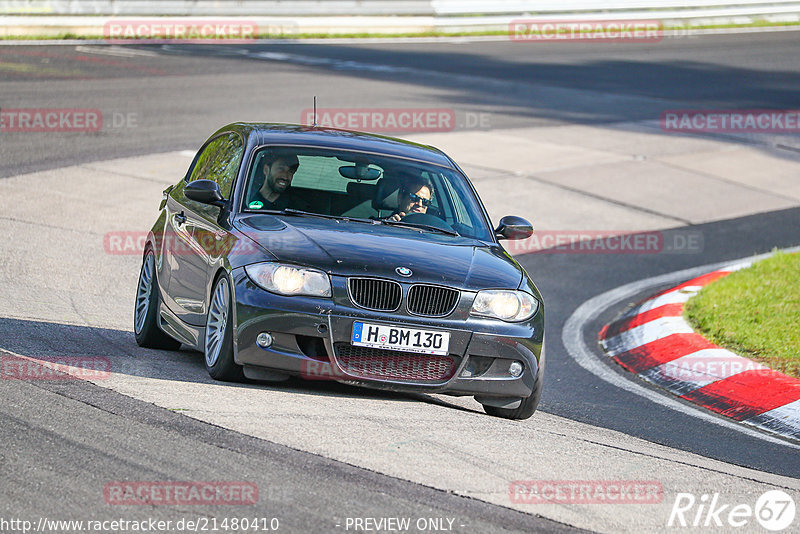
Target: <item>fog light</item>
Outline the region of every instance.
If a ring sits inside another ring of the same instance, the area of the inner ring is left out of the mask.
[[[520,377],[523,371],[523,367],[522,363],[518,361],[515,361],[510,364],[509,369],[509,374],[515,378]]]
[[[256,343],[263,348],[267,348],[271,346],[273,342],[273,338],[272,335],[266,332],[263,332],[257,335]]]

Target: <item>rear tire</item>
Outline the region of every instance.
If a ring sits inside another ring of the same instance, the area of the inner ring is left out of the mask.
[[[240,382],[244,380],[243,368],[235,363],[233,355],[233,322],[230,283],[226,275],[222,274],[216,281],[212,290],[207,315],[204,339],[204,362],[209,375],[216,380]]]
[[[161,299],[156,276],[154,252],[148,248],[145,253],[138,283],[134,314],[134,331],[137,344],[142,347],[165,350],[176,350],[180,348],[181,343],[162,331],[158,324],[158,317]]]
[[[533,392],[531,396],[523,399],[519,407],[511,409],[509,408],[501,408],[487,405],[483,405],[484,411],[489,415],[508,419],[521,420],[530,418],[535,412],[538,407],[543,388],[545,359],[544,348],[544,343],[543,343],[539,360],[539,366],[533,388]]]

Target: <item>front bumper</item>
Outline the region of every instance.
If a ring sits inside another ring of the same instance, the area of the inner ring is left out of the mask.
[[[347,295],[346,278],[331,276],[333,299],[324,299],[300,296],[286,297],[268,292],[256,286],[240,268],[232,272],[234,284],[235,362],[253,368],[277,371],[311,380],[330,380],[395,391],[439,393],[455,395],[478,395],[482,397],[523,398],[531,396],[538,372],[544,333],[544,315],[543,304],[530,321],[512,324],[468,315],[476,292],[463,291],[455,312],[444,318],[421,317],[398,312],[375,312],[354,306]],[[449,354],[445,356],[430,356],[374,349],[355,348],[350,343],[354,321],[450,332]],[[255,344],[260,332],[270,332],[274,341],[268,349]],[[523,372],[517,377],[510,376],[509,367],[514,360],[523,363]]]

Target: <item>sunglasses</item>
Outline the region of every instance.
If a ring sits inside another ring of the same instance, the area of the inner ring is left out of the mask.
[[[432,201],[431,199],[427,199],[418,195],[409,192],[408,196],[410,200],[414,203],[420,202],[423,206],[427,206],[426,207],[431,205]]]

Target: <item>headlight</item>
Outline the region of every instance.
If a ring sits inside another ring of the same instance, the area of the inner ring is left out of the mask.
[[[327,274],[321,271],[276,263],[262,263],[245,266],[245,271],[252,281],[260,287],[268,291],[284,295],[306,295],[320,297],[331,297],[331,287],[330,280]]]
[[[476,315],[497,318],[506,321],[522,321],[528,319],[534,315],[538,309],[539,303],[537,299],[526,292],[514,290],[485,290],[479,291],[473,303],[471,314]]]

